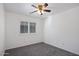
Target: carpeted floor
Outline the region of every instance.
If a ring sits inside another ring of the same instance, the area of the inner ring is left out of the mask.
[[[17,48],[11,49],[5,51],[5,55],[3,56],[77,56],[77,55],[64,50],[58,48],[53,46],[47,45],[49,44],[42,43],[39,43],[35,44],[27,46]]]

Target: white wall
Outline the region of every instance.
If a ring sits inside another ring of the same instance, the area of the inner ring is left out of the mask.
[[[4,16],[4,11],[3,4],[0,4],[0,56],[3,55],[4,51],[4,44],[5,34],[4,35],[5,31],[4,29],[5,29],[4,25],[5,27]]]
[[[44,27],[45,25],[44,30],[44,34],[45,40],[44,38],[45,41],[44,42],[49,44],[63,49],[74,53],[79,54],[79,7],[75,8],[74,8],[60,14],[50,16],[45,20],[45,24]]]
[[[6,42],[5,40],[6,44],[5,42],[6,47],[5,45],[6,49],[16,48],[17,47],[25,46],[30,44],[39,43],[37,42],[42,42],[43,38],[43,33],[42,35],[43,31],[42,33],[43,29],[42,23],[43,25],[43,23],[41,19],[37,18],[30,17],[28,16],[22,15],[15,13],[10,12],[6,12]],[[35,33],[29,34],[31,33],[21,34],[20,31],[20,22],[22,21],[35,22],[36,22],[37,26],[36,24],[36,33]]]

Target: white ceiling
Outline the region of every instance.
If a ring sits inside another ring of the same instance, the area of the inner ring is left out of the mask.
[[[5,3],[4,6],[6,11],[14,12],[22,14],[27,15],[38,17],[42,16],[40,17],[46,17],[50,15],[51,14],[56,14],[62,12],[63,12],[72,8],[79,6],[79,3],[48,3],[49,7],[48,5],[48,9],[52,10],[52,12],[50,13],[44,13],[44,15],[39,15],[37,12],[32,14],[29,13],[35,10],[36,9],[31,6],[32,4],[37,5],[34,3]]]

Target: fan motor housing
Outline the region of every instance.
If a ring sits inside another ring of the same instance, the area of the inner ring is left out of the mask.
[[[43,10],[43,5],[38,5],[38,9],[41,10]]]

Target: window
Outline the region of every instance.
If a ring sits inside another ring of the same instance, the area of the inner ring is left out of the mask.
[[[30,22],[30,33],[35,33],[36,31],[36,23],[34,23]]]
[[[28,33],[28,22],[26,22],[22,21],[20,25],[20,33]]]
[[[29,33],[27,32],[32,33],[36,33],[36,23],[30,22],[29,23],[27,22],[21,21],[20,26],[20,33]],[[28,30],[29,28],[29,32]]]

